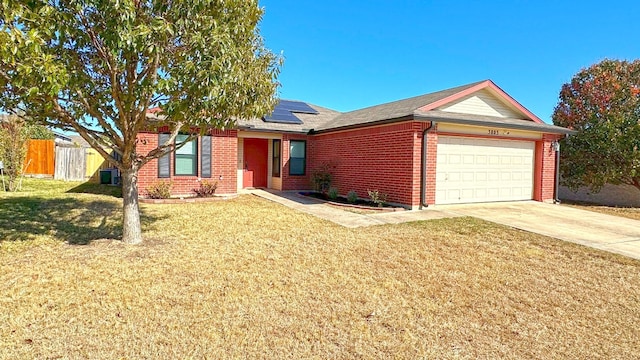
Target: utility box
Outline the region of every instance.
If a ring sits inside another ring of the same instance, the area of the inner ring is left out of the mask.
[[[110,184],[111,182],[111,171],[109,170],[101,170],[100,173],[100,184]]]
[[[102,170],[100,172],[100,184],[117,185],[120,183],[120,177],[118,173],[118,169],[114,169],[110,169]]]

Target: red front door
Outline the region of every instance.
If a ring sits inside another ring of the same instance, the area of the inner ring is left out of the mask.
[[[243,142],[244,144],[244,158],[243,187],[267,187],[267,172],[268,168],[267,164],[268,146],[268,139],[263,139],[245,138]]]

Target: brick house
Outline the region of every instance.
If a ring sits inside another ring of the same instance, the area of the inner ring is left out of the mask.
[[[436,204],[526,200],[553,201],[556,195],[556,141],[572,131],[564,128],[546,124],[489,80],[344,113],[300,102],[282,101],[272,115],[264,118],[239,121],[235,130],[214,130],[173,154],[147,164],[140,170],[139,181],[141,192],[154,181],[165,178],[174,181],[173,194],[186,196],[197,186],[199,177],[218,181],[218,193],[235,193],[242,188],[259,187],[280,190],[306,190],[310,188],[310,174],[327,165],[333,174],[333,184],[343,196],[352,190],[365,199],[369,188],[388,194],[389,202],[413,208]],[[144,152],[155,148],[164,134],[156,132],[141,133],[139,151]]]

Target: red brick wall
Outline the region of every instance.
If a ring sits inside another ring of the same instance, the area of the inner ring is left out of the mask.
[[[282,134],[282,190],[305,190],[311,188],[310,179],[312,173],[326,163],[330,164],[333,175],[333,186],[337,187],[340,194],[345,195],[351,190],[355,190],[361,198],[368,198],[367,190],[378,190],[389,195],[387,201],[416,207],[420,205],[421,168],[422,152],[421,146],[423,130],[430,124],[426,122],[409,121],[401,123],[310,136],[289,134]],[[218,193],[235,193],[237,184],[237,130],[213,131],[212,180],[218,180]],[[536,170],[541,172],[536,175],[534,195],[537,201],[553,200],[555,181],[555,153],[550,144],[557,138],[552,135],[546,135],[536,145]],[[432,130],[428,135],[426,185],[426,204],[435,204],[436,161],[438,134]],[[307,163],[305,176],[289,176],[289,146],[292,139],[307,140]],[[171,176],[174,195],[191,195],[193,188],[198,187],[197,176]],[[144,196],[144,189],[157,180],[157,160],[153,160],[141,169],[138,180],[140,192]],[[138,152],[144,154],[157,147],[158,133],[141,133],[139,137]],[[172,155],[171,170],[175,168]]]
[[[539,175],[540,183],[536,193],[540,194],[540,199],[535,199],[541,201],[549,201],[554,200],[555,176],[556,159],[555,158],[555,151],[552,147],[552,142],[558,138],[554,135],[543,135],[543,140],[538,143],[542,145],[536,155],[541,157],[541,160],[536,159],[540,167],[541,174]]]
[[[310,184],[310,168],[311,163],[310,159],[315,150],[312,147],[312,141],[307,135],[283,134],[281,149],[282,159],[281,159],[283,166],[281,176],[282,186],[282,190],[308,190],[312,188]],[[306,157],[307,155],[305,175],[300,176],[296,175],[289,175],[290,144],[290,140],[306,140]]]
[[[215,193],[222,194],[236,193],[237,175],[236,167],[237,155],[237,130],[222,131],[214,129],[211,133],[212,137],[212,176],[209,180],[218,182],[218,187]],[[193,195],[193,189],[199,187],[198,176],[176,176],[172,174],[175,168],[173,153],[171,156],[171,174],[170,178],[158,179],[158,163],[157,159],[151,161],[142,167],[139,173],[138,183],[140,195],[144,197],[146,188],[156,181],[160,180],[173,182],[172,195]],[[154,149],[158,146],[158,133],[140,133],[138,137],[139,142],[137,148],[138,153],[145,154]],[[198,175],[201,171],[200,156],[198,156]],[[200,141],[198,144],[198,151],[200,151]]]
[[[403,123],[345,131],[337,133],[322,134],[311,137],[310,158],[309,170],[313,171],[326,163],[330,164],[333,175],[332,186],[337,187],[340,194],[345,195],[350,191],[355,190],[361,198],[369,198],[367,190],[378,190],[389,195],[387,201],[407,205],[416,204],[416,195],[419,202],[420,170],[420,144],[421,130],[425,124],[418,122],[405,122]]]
[[[427,133],[427,154],[426,177],[425,204],[431,205],[435,204],[436,182],[437,147],[438,135],[434,128]],[[414,202],[414,205],[419,205],[419,191],[418,193],[418,201]]]
[[[238,145],[237,134],[237,130],[229,130],[225,131],[215,130],[211,133],[212,137],[212,179],[218,180],[218,187],[215,193],[224,194],[233,194],[237,192],[237,149]]]

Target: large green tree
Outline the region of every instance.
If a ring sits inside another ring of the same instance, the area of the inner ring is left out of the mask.
[[[178,132],[204,131],[208,128],[229,128],[237,118],[261,116],[271,111],[274,105],[281,58],[266,49],[258,28],[263,12],[256,0],[127,0],[113,1],[91,0],[42,0],[22,1],[0,0],[0,104],[6,109],[15,109],[46,126],[76,132],[121,170],[123,190],[123,240],[128,243],[142,242],[138,200],[137,178],[139,169],[148,162],[174,150],[193,138],[174,143]],[[146,155],[136,152],[137,136],[140,131],[150,126],[146,110],[157,105],[162,109],[162,125],[169,126],[171,134],[168,140]],[[110,155],[111,150],[120,155],[115,158]]]
[[[586,185],[596,192],[606,184],[625,184],[634,186],[640,190],[640,60],[630,61],[610,60],[606,59],[578,72],[569,83],[563,85],[560,92],[559,101],[553,114],[554,124],[576,130],[576,134],[567,138],[562,146],[560,170],[564,184],[573,189]]]

